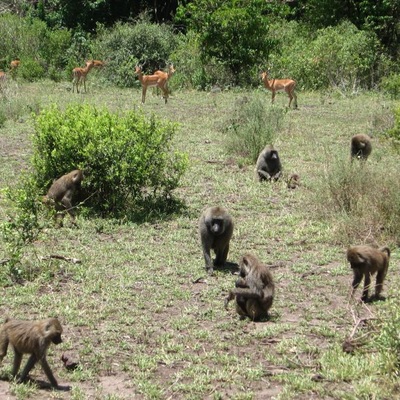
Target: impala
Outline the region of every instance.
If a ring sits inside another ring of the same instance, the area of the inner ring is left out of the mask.
[[[157,71],[152,75],[143,75],[141,67],[137,66],[136,67],[135,71],[138,76],[140,82],[142,86],[142,103],[145,103],[146,92],[148,87],[157,87],[161,89],[166,103],[168,98],[168,81],[175,71],[173,65],[171,64],[167,73],[162,71]]]
[[[264,84],[265,88],[272,92],[272,103],[274,103],[276,92],[280,91],[284,91],[288,94],[289,98],[289,108],[293,99],[294,99],[294,108],[297,108],[297,97],[295,93],[296,81],[289,79],[274,79],[268,80],[268,72],[261,72],[261,78]]]
[[[74,91],[74,87],[76,86],[77,93],[79,93],[79,84],[83,83],[85,92],[86,94],[86,87],[85,83],[86,81],[86,77],[88,73],[94,66],[94,60],[90,60],[86,62],[86,66],[84,68],[78,67],[74,68],[73,71],[73,93]]]
[[[17,69],[20,65],[20,61],[18,58],[12,61],[11,62],[10,64],[11,70]]]

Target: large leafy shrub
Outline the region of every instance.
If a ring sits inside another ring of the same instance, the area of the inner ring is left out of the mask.
[[[172,192],[178,185],[180,179],[186,168],[187,160],[185,155],[172,150],[171,142],[178,126],[173,123],[159,120],[154,117],[146,118],[140,111],[132,111],[122,115],[114,114],[104,109],[100,109],[87,105],[70,105],[64,112],[53,105],[40,113],[35,120],[36,132],[33,139],[34,148],[33,165],[38,186],[45,190],[53,179],[77,168],[82,168],[85,172],[83,188],[85,203],[91,210],[102,215],[129,216],[143,205],[171,199]]]
[[[270,59],[271,73],[275,78],[291,77],[298,82],[299,87],[315,90],[332,86],[344,90],[353,90],[372,87],[377,82],[376,71],[380,61],[379,42],[373,33],[358,30],[355,26],[348,22],[344,22],[338,26],[321,29],[314,33],[310,33],[302,26],[294,22],[287,24],[282,22],[275,26],[274,33],[277,39],[281,41],[281,46],[278,47],[279,51],[272,54]]]
[[[92,52],[107,61],[107,67],[104,71],[104,74],[111,83],[120,86],[133,86],[137,78],[134,72],[136,63],[142,63],[145,73],[151,73],[158,69],[164,69],[170,59],[170,55],[177,45],[177,37],[169,26],[163,25],[151,24],[145,17],[138,20],[135,24],[121,23],[116,24],[112,29],[104,30],[98,34],[98,39],[93,43]]]
[[[48,28],[44,22],[33,18],[24,18],[14,15],[5,14],[0,16],[0,36],[2,39],[0,42],[0,53],[3,57],[0,61],[0,69],[8,70],[10,61],[18,57],[22,61],[18,72],[26,79],[32,81],[43,77],[49,70],[53,71],[59,71],[63,69],[67,63],[66,56],[66,52],[70,45],[71,37],[69,30],[52,30]]]

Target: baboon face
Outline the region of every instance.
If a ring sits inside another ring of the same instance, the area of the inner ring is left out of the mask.
[[[224,220],[220,218],[214,218],[211,220],[211,224],[210,231],[215,235],[219,235],[223,234],[225,229],[224,224]]]
[[[45,334],[54,344],[58,344],[62,343],[62,340],[61,335],[63,330],[60,323],[57,318],[52,318],[51,320],[50,318],[46,326],[46,330]]]

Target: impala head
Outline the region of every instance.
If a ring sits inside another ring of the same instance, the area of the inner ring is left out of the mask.
[[[263,81],[268,78],[268,72],[266,71],[262,71],[260,75],[260,76]]]
[[[169,69],[169,74],[171,75],[177,71],[175,70],[173,64],[170,64]]]
[[[138,65],[136,65],[135,68],[135,73],[138,74],[142,73],[142,67]]]

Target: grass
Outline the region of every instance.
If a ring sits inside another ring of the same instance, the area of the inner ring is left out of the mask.
[[[253,166],[237,162],[226,150],[229,132],[223,129],[235,109],[238,98],[264,95],[269,107],[270,95],[257,90],[223,92],[211,95],[192,91],[174,92],[167,105],[149,92],[143,110],[181,123],[175,146],[189,154],[190,166],[176,195],[185,202],[186,209],[172,218],[148,224],[77,217],[79,227],[47,228],[24,256],[23,263],[36,272],[34,281],[1,287],[0,312],[16,318],[40,318],[58,316],[64,327],[64,343],[50,349],[49,360],[60,383],[72,385],[72,391],[55,393],[29,386],[0,381],[0,397],[6,393],[12,399],[168,399],[297,399],[301,398],[376,399],[394,398],[396,380],[376,372],[382,363],[379,353],[360,350],[351,355],[342,352],[341,345],[354,326],[352,312],[362,316],[364,307],[346,302],[352,275],[344,257],[348,243],[369,242],[368,230],[349,229],[349,216],[327,211],[324,184],[327,172],[337,159],[348,161],[350,137],[358,133],[374,134],[374,148],[367,167],[389,174],[398,174],[398,156],[381,134],[377,124],[394,104],[378,94],[368,93],[346,98],[335,94],[299,93],[299,110],[282,113],[283,123],[274,140],[281,157],[285,175],[300,173],[302,186],[293,191],[287,189],[284,180],[271,184],[260,184],[254,180]],[[234,217],[235,229],[228,260],[235,264],[243,252],[254,252],[265,262],[274,266],[272,272],[276,282],[276,296],[269,321],[257,323],[238,319],[232,303],[226,312],[222,301],[236,280],[229,270],[217,270],[214,277],[206,277],[197,230],[197,221],[202,209],[210,205],[224,205]],[[140,107],[140,91],[103,87],[89,77],[87,94],[72,94],[69,83],[19,83],[13,87],[12,100],[16,107],[7,104],[7,119],[0,131],[0,188],[13,187],[20,172],[28,168],[32,129],[29,113],[54,102],[62,106],[72,102],[85,102],[107,107],[113,111]],[[374,229],[374,241],[391,246],[393,253],[384,292],[395,297],[398,284],[399,257],[395,248],[395,239],[384,230]],[[60,357],[64,351],[80,362],[80,369],[71,373],[64,370]],[[51,253],[79,259],[78,265],[49,257]],[[6,219],[8,204],[0,194],[0,219]],[[5,375],[10,369],[10,355],[3,360],[2,371]],[[5,243],[0,241],[0,259],[8,258]],[[275,107],[284,107],[288,99],[278,95]],[[31,376],[46,380],[40,369],[36,367]],[[378,315],[384,303],[369,306]],[[193,283],[202,275],[206,282]],[[11,118],[14,109],[19,118]]]

